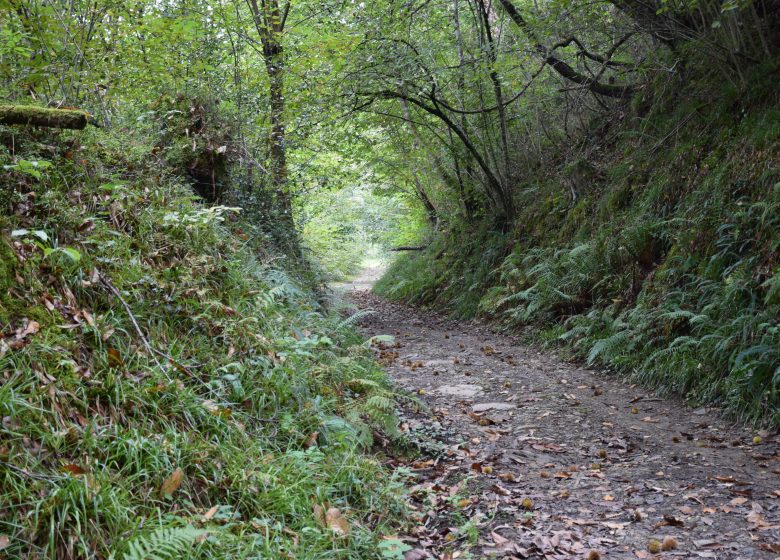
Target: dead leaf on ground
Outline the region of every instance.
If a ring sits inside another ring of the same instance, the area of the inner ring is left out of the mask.
[[[348,522],[337,508],[332,507],[327,510],[325,517],[326,526],[339,536],[344,537],[348,536],[350,529]]]
[[[753,529],[762,530],[774,529],[774,528],[778,527],[767,522],[763,514],[763,508],[757,503],[753,501],[751,512],[747,516],[747,521],[751,524]]]
[[[108,359],[108,363],[109,367],[116,368],[121,368],[124,364],[123,360],[119,351],[115,348],[112,347],[107,349]]]
[[[17,334],[17,339],[22,339],[27,336],[32,335],[38,333],[40,329],[40,324],[36,321],[32,320],[27,323],[26,327]]]
[[[62,469],[65,471],[70,473],[74,475],[81,475],[86,473],[86,470],[79,466],[75,464],[70,463],[63,466]]]
[[[318,524],[324,527],[326,526],[325,511],[323,507],[318,504],[313,504],[313,516]]]
[[[183,472],[181,468],[176,468],[169,477],[165,479],[161,486],[161,495],[170,497],[180,486],[182,482],[183,476]]]
[[[665,526],[680,527],[684,527],[685,525],[683,521],[678,519],[672,515],[666,514],[661,522],[655,524],[654,528]]]
[[[310,434],[306,439],[303,444],[303,447],[306,449],[310,448],[317,444],[319,433],[316,431]]]

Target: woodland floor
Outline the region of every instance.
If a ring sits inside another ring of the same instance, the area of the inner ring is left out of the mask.
[[[402,428],[417,456],[390,459],[393,466],[411,469],[412,505],[418,512],[418,525],[405,540],[414,549],[406,552],[405,559],[474,557],[539,558],[780,558],[780,439],[776,433],[757,433],[728,423],[711,410],[689,408],[682,402],[658,396],[608,375],[588,370],[494,332],[484,323],[453,321],[435,313],[385,301],[369,291],[378,271],[370,270],[347,287],[354,306],[375,311],[359,322],[364,335],[393,334],[396,343],[381,345],[375,351],[399,389],[417,394],[428,410],[404,410]],[[670,550],[653,553],[660,542]]]

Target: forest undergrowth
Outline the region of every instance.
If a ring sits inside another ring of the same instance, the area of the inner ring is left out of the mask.
[[[780,159],[780,121],[777,60],[754,67],[743,88],[715,80],[705,67],[692,65],[683,75],[660,78],[635,95],[630,105],[598,118],[576,138],[572,150],[551,144],[543,153],[551,155],[525,171],[518,186],[518,219],[507,233],[454,220],[441,228],[426,251],[400,258],[376,287],[379,294],[414,303],[444,307],[457,317],[486,316],[508,330],[523,330],[532,340],[568,350],[587,362],[631,377],[666,394],[681,394],[693,404],[716,404],[740,420],[777,425],[780,420]]]
[[[252,223],[237,208],[199,203],[183,174],[159,155],[143,131],[117,129],[57,133],[2,130],[15,153],[3,152],[2,182],[0,333],[0,543],[6,558],[368,558],[393,549],[390,524],[401,510],[400,485],[369,453],[375,428],[390,434],[395,429],[394,398],[366,343],[339,317],[319,306],[306,271],[252,232]]]

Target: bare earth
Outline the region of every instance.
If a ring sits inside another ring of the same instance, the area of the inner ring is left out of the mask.
[[[706,409],[692,410],[676,400],[662,399],[640,388],[561,360],[550,354],[519,344],[511,337],[494,333],[484,324],[452,321],[434,313],[384,301],[368,291],[378,272],[374,271],[350,285],[352,302],[360,309],[376,310],[360,322],[365,335],[394,334],[396,343],[377,346],[376,352],[399,389],[416,394],[428,410],[405,410],[403,429],[422,454],[393,459],[394,466],[410,468],[417,525],[404,540],[412,547],[404,558],[620,558],[780,558],[780,446],[777,433],[756,432],[733,426]]]

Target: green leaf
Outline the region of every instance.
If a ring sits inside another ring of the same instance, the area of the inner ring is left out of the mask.
[[[36,237],[42,241],[47,242],[49,238],[45,231],[41,230],[36,230],[18,229],[11,232],[11,237],[21,237],[32,236]]]

